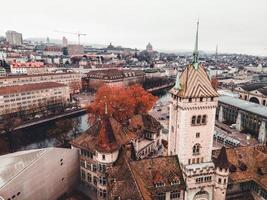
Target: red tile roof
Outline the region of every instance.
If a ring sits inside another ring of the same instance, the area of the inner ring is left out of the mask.
[[[0,95],[4,95],[8,94],[19,93],[31,91],[46,89],[52,88],[63,87],[67,85],[65,85],[60,83],[52,82],[46,82],[42,83],[36,83],[32,84],[16,85],[12,86],[0,87]]]
[[[11,67],[16,68],[41,68],[45,67],[44,63],[42,62],[28,62],[22,63],[18,62],[14,62],[10,64],[13,66]]]
[[[99,132],[97,137],[97,141],[96,148],[98,152],[111,153],[119,149],[119,146],[114,135],[113,128],[112,128],[110,120],[108,116],[106,116],[101,120],[100,125],[100,127]]]
[[[233,183],[237,183],[250,181],[254,181],[262,187],[266,189],[267,187],[267,147],[262,145],[258,145],[260,146],[246,146],[231,148],[227,148],[226,151],[227,157],[230,164],[230,174],[229,178]],[[214,158],[216,158],[218,154],[219,156],[219,151],[217,150],[215,151],[214,152]]]

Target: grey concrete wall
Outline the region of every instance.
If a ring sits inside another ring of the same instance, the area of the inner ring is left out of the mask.
[[[50,149],[37,160],[29,166],[25,168],[22,172],[15,177],[3,187],[0,190],[0,195],[6,200],[9,198],[11,199],[14,194],[15,196],[14,200],[18,199],[22,200],[54,200],[66,192],[70,191],[75,187],[78,182],[79,178],[79,158],[78,149],[48,148]]]

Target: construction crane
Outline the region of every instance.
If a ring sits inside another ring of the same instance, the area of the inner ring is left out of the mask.
[[[70,32],[58,31],[54,31],[58,33],[63,33],[68,34],[77,35],[78,39],[78,44],[80,44],[80,36],[85,36],[88,34],[77,32]]]

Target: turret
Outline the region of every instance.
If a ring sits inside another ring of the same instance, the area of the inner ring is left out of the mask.
[[[230,165],[227,157],[226,148],[224,147],[222,147],[218,156],[214,161],[215,167],[215,179],[214,194],[214,198],[212,199],[220,200],[224,200],[226,196],[227,184],[228,184],[229,168]]]

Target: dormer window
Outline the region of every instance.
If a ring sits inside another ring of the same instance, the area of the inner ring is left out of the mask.
[[[154,185],[157,187],[161,187],[165,186],[165,183],[161,182],[158,182]]]
[[[179,185],[180,183],[180,182],[179,178],[177,178],[171,181],[171,185]]]

